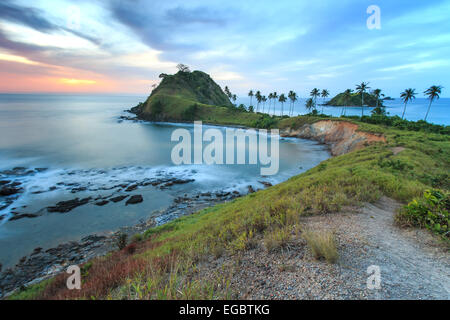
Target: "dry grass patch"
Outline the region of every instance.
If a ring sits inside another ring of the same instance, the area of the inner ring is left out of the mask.
[[[316,259],[324,259],[330,263],[335,263],[338,259],[339,255],[337,250],[335,236],[333,232],[324,230],[308,230],[303,233],[303,237],[307,242],[308,245],[311,249],[313,254]]]
[[[264,244],[268,252],[273,251],[287,246],[291,240],[291,227],[287,226],[283,226],[285,227],[278,228],[265,232],[264,239]]]

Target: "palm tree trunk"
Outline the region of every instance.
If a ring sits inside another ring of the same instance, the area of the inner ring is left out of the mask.
[[[402,115],[402,121],[404,119],[405,111],[406,111],[406,107],[407,103],[405,101],[404,108]]]
[[[426,114],[424,120],[425,122],[427,118],[430,110],[431,105],[433,101],[434,100],[430,99],[430,103]]]
[[[361,93],[362,99],[362,114],[361,119],[364,115],[364,93]]]

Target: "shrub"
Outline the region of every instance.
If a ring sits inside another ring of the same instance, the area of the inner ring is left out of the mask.
[[[311,249],[313,254],[316,259],[320,259],[324,258],[327,262],[331,263],[335,263],[338,258],[338,253],[335,240],[335,237],[333,233],[329,231],[314,231],[308,230],[303,233],[304,238]]]
[[[132,241],[134,243],[141,242],[143,239],[143,235],[139,233],[138,233],[134,235],[133,234]]]
[[[183,119],[192,121],[195,120],[196,114],[199,108],[197,104],[194,104],[190,106],[183,111],[182,116]]]
[[[264,236],[264,244],[267,250],[268,251],[272,251],[285,247],[289,244],[291,237],[291,231],[290,227],[287,226],[279,228],[268,231],[267,231]]]
[[[450,193],[437,190],[427,190],[422,197],[416,198],[407,205],[403,207],[401,211],[396,216],[396,221],[399,225],[406,226],[413,226],[425,228],[448,239],[450,238],[449,223],[450,199]]]
[[[131,255],[132,254],[136,252],[137,245],[135,244],[137,243],[132,243],[130,244],[124,248],[124,250],[126,253]]]
[[[128,238],[127,234],[123,233],[119,233],[116,237],[115,240],[115,244],[119,251],[125,248],[127,244],[127,238]]]

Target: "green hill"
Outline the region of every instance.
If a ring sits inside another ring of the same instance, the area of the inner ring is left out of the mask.
[[[201,71],[185,72],[180,71],[173,75],[161,74],[163,79],[157,88],[155,88],[147,100],[131,110],[138,115],[141,119],[160,121],[176,121],[187,120],[195,115],[203,113],[207,113],[212,110],[209,106],[222,106],[225,112],[228,107],[233,107],[231,102],[219,86],[213,80],[209,75]]]
[[[345,101],[344,97],[344,93],[340,93],[334,97],[328,102],[327,101],[326,105],[333,106],[361,106],[361,94],[359,93],[352,93],[351,98],[349,102]],[[369,93],[365,93],[364,96],[364,105],[367,106],[372,107],[376,107],[376,101],[377,99],[375,95]],[[383,106],[382,101],[380,98],[379,102],[379,106]]]

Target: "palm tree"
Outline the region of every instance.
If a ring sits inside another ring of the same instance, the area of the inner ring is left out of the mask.
[[[273,94],[271,92],[268,96],[269,102],[268,111],[269,115],[270,113],[271,102],[273,98]]]
[[[292,103],[292,108],[290,116],[292,116],[293,115],[295,103],[298,99],[297,100],[297,95],[296,93],[292,91],[292,93],[289,98],[290,98],[290,99]]]
[[[361,105],[362,109],[362,113],[361,117],[363,117],[364,113],[364,93],[371,88],[367,85],[370,83],[363,82],[359,85],[356,85],[356,88],[357,92],[361,94],[362,101]]]
[[[315,109],[315,103],[313,99],[314,98],[311,98],[307,99],[305,106],[307,110],[311,112],[312,109]]]
[[[415,89],[410,88],[408,89],[407,89],[403,92],[400,95],[404,103],[404,108],[402,116],[402,119],[404,119],[406,108],[408,102],[413,100],[414,99],[416,94]]]
[[[235,103],[237,99],[237,95],[235,94],[233,94],[232,97],[233,102]]]
[[[277,92],[274,92],[273,95],[274,102],[273,109],[273,113],[275,116],[275,105],[278,97]]]
[[[329,91],[327,89],[323,89],[321,93],[321,97],[323,98],[322,105],[322,115],[323,113],[323,106],[325,102],[325,97],[326,99],[329,95]]]
[[[227,95],[230,100],[232,100],[232,94],[228,87],[229,86],[225,86],[224,91],[226,95]]]
[[[281,94],[279,97],[279,103],[280,101],[282,106],[281,111],[281,116],[283,116],[284,110],[283,111],[284,107],[284,104],[286,101],[287,100],[284,94]]]
[[[379,100],[380,100],[380,96],[385,96],[382,94],[381,93],[382,90],[380,89],[376,89],[374,90],[373,90],[372,94],[373,92],[373,94],[376,98],[376,108],[378,108]]]
[[[250,98],[251,99],[250,106],[252,106],[252,99],[254,95],[253,90],[250,90],[248,94],[248,95]]]
[[[345,117],[346,111],[346,106],[348,106],[350,102],[352,93],[352,91],[351,89],[347,89],[343,94],[344,106],[342,110],[341,115],[344,115]]]
[[[290,90],[288,94],[289,104],[289,111],[288,115],[291,116],[292,104],[292,93],[293,95],[294,91]]]
[[[262,113],[263,112],[264,114],[265,104],[267,100],[266,96],[264,94],[262,97],[263,107]]]
[[[443,88],[442,86],[438,86],[434,85],[432,86],[424,92],[425,96],[426,94],[430,100],[429,106],[427,112],[425,116],[424,121],[426,121],[428,115],[430,110],[431,105],[435,98],[438,99],[440,98],[440,95]]]
[[[315,88],[311,91],[310,95],[314,100],[314,104],[316,104],[316,101],[317,97],[321,96],[320,95],[320,90],[316,88]]]
[[[257,105],[256,112],[260,111],[259,110],[259,106],[261,102],[261,92],[258,90],[255,95],[255,97],[257,100]]]

